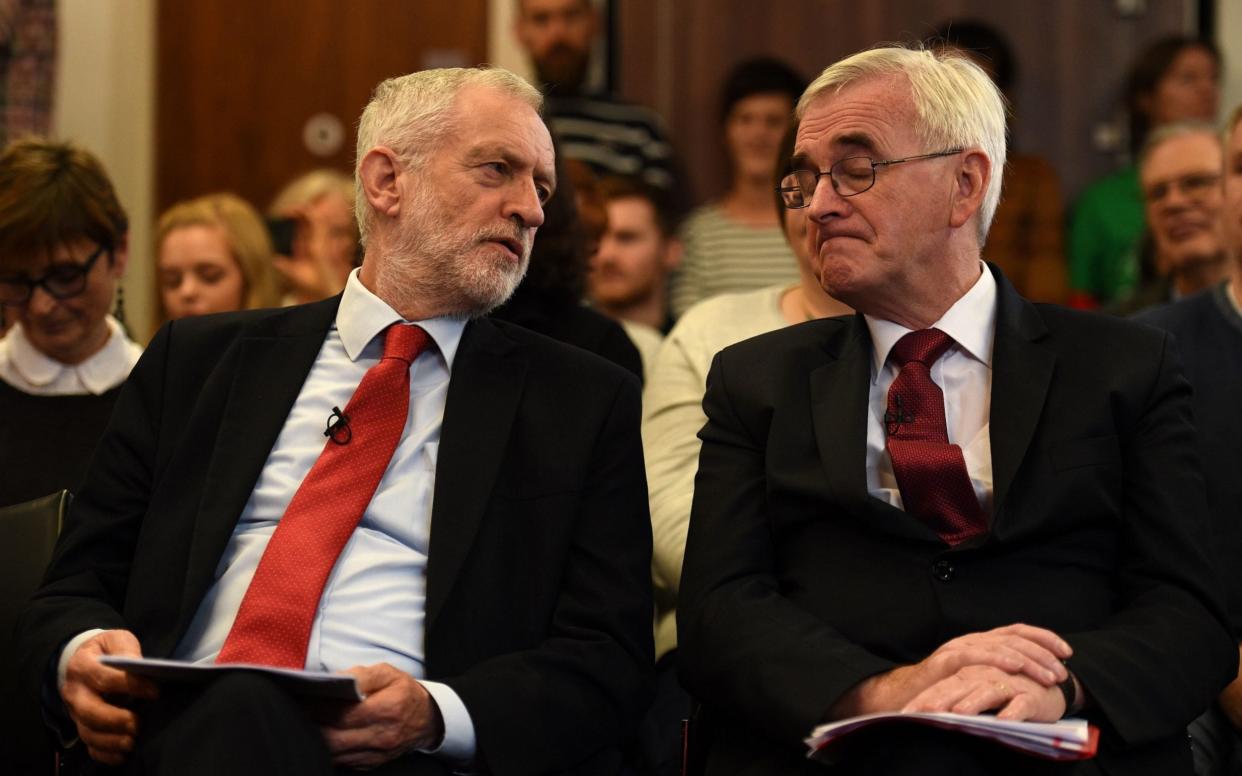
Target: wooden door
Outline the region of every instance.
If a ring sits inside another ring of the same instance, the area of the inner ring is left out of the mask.
[[[236,192],[263,210],[284,182],[316,166],[352,171],[356,121],[374,86],[382,79],[427,67],[478,64],[486,59],[487,0],[351,0],[159,0],[158,23],[156,204],[160,210],[179,200],[223,189]]]

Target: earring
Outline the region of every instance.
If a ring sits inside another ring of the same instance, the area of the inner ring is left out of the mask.
[[[113,315],[120,324],[123,330],[128,332],[128,326],[125,318],[124,297],[124,292],[122,284],[118,283],[116,289],[115,302]]]

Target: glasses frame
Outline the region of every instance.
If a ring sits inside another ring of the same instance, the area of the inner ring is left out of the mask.
[[[1220,173],[1195,172],[1160,181],[1150,188],[1143,188],[1142,195],[1144,204],[1157,205],[1165,201],[1171,193],[1175,190],[1184,198],[1197,202],[1201,201],[1212,188],[1219,187],[1224,179],[1224,175]]]
[[[100,257],[107,253],[111,262],[113,254],[111,246],[99,244],[98,248],[82,263],[68,262],[54,264],[50,270],[37,279],[13,276],[0,278],[0,283],[14,286],[26,285],[26,294],[20,299],[6,299],[0,293],[0,306],[21,306],[27,304],[32,296],[36,287],[40,287],[51,297],[58,300],[66,300],[82,294],[86,289],[88,284],[87,277]],[[68,292],[58,292],[49,285],[49,281],[56,275],[64,273],[67,269],[76,270],[76,274],[68,281],[76,285],[75,290]]]
[[[787,209],[804,209],[809,207],[822,177],[829,176],[835,193],[844,198],[856,196],[870,190],[875,185],[877,168],[890,166],[909,162],[955,155],[964,152],[964,147],[888,160],[876,160],[864,155],[846,157],[837,161],[827,170],[816,170],[805,168],[789,171],[782,179],[776,190],[780,194],[782,202]],[[842,164],[863,158],[870,163],[871,181],[867,186],[850,193],[841,193],[840,184],[837,178],[838,171]],[[813,173],[815,177],[809,194],[800,186],[784,186],[784,181],[800,173]],[[804,204],[797,206],[789,204],[786,193],[798,192],[804,196]]]

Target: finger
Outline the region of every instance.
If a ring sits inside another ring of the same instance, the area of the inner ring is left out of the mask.
[[[88,750],[104,753],[109,753],[123,757],[133,750],[135,740],[131,735],[103,733],[79,727],[79,735]]]
[[[131,711],[111,704],[84,687],[65,695],[65,701],[71,716],[78,725],[98,732],[136,735],[138,728],[138,717]]]
[[[945,711],[970,691],[973,685],[965,682],[955,675],[935,683],[921,692],[902,708],[902,713],[921,712],[934,712]]]
[[[402,674],[387,663],[381,663],[372,665],[351,667],[342,672],[354,676],[359,690],[365,695],[371,695],[381,690],[394,682]]]
[[[1030,661],[1023,653],[1001,642],[993,640],[976,643],[964,643],[955,645],[942,653],[942,662],[939,668],[942,678],[953,674],[968,666],[991,666],[1007,673],[1014,673],[1020,671]]]
[[[1034,717],[1037,710],[1037,704],[1032,696],[1026,693],[1022,693],[1013,697],[997,714],[997,718],[1012,721],[1025,721]]]
[[[1012,685],[1004,681],[986,681],[976,685],[948,709],[954,713],[968,715],[974,715],[986,711],[1000,708],[1010,701],[1016,691]]]
[[[137,693],[143,693],[137,697],[148,697],[158,692],[154,684],[147,680],[131,676],[122,670],[104,665],[95,658],[83,660],[75,664],[71,660],[71,665],[66,674],[66,687],[72,682],[79,683],[99,695],[108,695],[131,696]]]
[[[126,753],[109,750],[100,750],[87,746],[87,752],[91,759],[104,765],[119,766],[125,762],[126,757]]]
[[[1045,686],[1050,686],[1064,680],[1068,675],[1067,669],[1060,658],[1041,644],[1019,637],[1013,638],[1006,642],[1007,647],[1021,654],[1024,658],[1023,673]]]
[[[369,727],[349,728],[338,728],[329,726],[320,728],[329,750],[334,756],[361,752],[373,749],[373,739],[376,732]]]
[[[1053,653],[1060,659],[1069,659],[1073,653],[1072,647],[1056,633],[1047,629],[1021,623],[1017,623],[996,630],[1013,634],[1035,643]]]

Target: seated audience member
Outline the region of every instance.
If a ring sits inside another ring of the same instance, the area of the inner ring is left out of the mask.
[[[368,768],[386,774],[617,773],[621,748],[650,699],[650,539],[639,435],[640,390],[634,377],[596,357],[483,315],[517,286],[555,181],[552,142],[538,114],[542,96],[527,82],[502,69],[445,69],[388,79],[378,86],[358,125],[357,175],[366,258],[338,298],[290,308],[182,319],[160,329],[123,392],[85,487],[73,505],[48,575],[22,619],[19,647],[29,695],[49,698],[47,715],[83,741],[94,760],[148,774],[340,774]],[[203,663],[256,663],[354,675],[366,700],[332,707],[302,703],[283,686],[246,671],[191,687],[156,684],[101,664],[102,655],[142,655]]]
[[[1211,125],[1195,122],[1183,122],[1161,126],[1150,134],[1139,157],[1139,174],[1156,275],[1132,290],[1109,312],[1125,315],[1190,295],[1217,284],[1228,275],[1229,269],[1221,232],[1223,154],[1220,137]]]
[[[188,316],[278,306],[280,301],[277,276],[272,264],[273,258],[272,244],[264,222],[252,206],[232,193],[218,193],[172,205],[160,218],[156,235],[157,283],[161,321],[174,320]]]
[[[592,352],[630,371],[641,379],[644,373],[640,352],[620,324],[583,304],[588,257],[588,229],[596,229],[603,225],[584,221],[579,215],[579,207],[592,207],[590,201],[580,203],[570,175],[564,174],[564,166],[558,156],[556,164],[558,187],[544,207],[545,219],[532,250],[527,274],[509,300],[492,312],[492,316]]]
[[[828,296],[821,287],[811,260],[804,210],[784,209],[779,192],[775,192],[775,203],[795,258],[800,279],[796,285],[779,285],[751,292],[723,294],[696,304],[678,320],[652,364],[643,393],[643,436],[653,531],[653,577],[656,601],[657,700],[653,716],[668,708],[655,726],[647,726],[654,737],[663,731],[665,741],[656,759],[663,759],[665,767],[656,771],[676,773],[668,767],[677,756],[676,720],[687,716],[689,702],[675,680],[676,605],[700,446],[697,434],[707,420],[701,407],[705,382],[713,357],[724,347],[768,331],[823,317],[847,314],[852,310]],[[792,126],[781,149],[778,175],[783,173],[793,147],[794,132]]]
[[[898,725],[855,740],[828,774],[1191,774],[1186,727],[1238,672],[1238,654],[1210,557],[1210,533],[1191,416],[1191,393],[1168,335],[1135,323],[1025,301],[979,254],[999,198],[1005,157],[1005,113],[1001,95],[984,72],[962,56],[888,46],[859,53],[828,67],[800,98],[793,170],[783,183],[786,206],[805,209],[812,255],[825,291],[861,313],[784,328],[724,349],[708,372],[702,445],[678,602],[678,667],[686,690],[703,703],[708,773],[824,773],[822,764],[807,761],[802,739],[818,723],[875,712],[997,713],[1001,719],[1051,722],[1066,716],[1084,716],[1101,730],[1098,756],[1082,763],[1048,762],[959,733]]]
[[[679,263],[681,251],[669,203],[658,191],[636,179],[613,177],[601,181],[600,192],[605,204],[607,226],[590,260],[587,278],[587,296],[595,308],[622,324],[642,355],[645,370],[649,365],[669,324],[667,283],[669,274]]]
[[[776,184],[773,173],[781,140],[792,119],[792,108],[806,83],[786,65],[770,58],[744,61],[731,72],[724,85],[721,112],[723,138],[731,176],[728,190],[720,200],[703,205],[690,214],[680,228],[685,253],[679,271],[672,277],[671,300],[673,315],[678,317],[696,302],[723,293],[748,291],[779,284],[797,283],[797,266],[784,237],[779,219],[771,210],[771,192]]]
[[[1137,166],[1131,163],[1119,171],[1093,182],[1080,194],[1069,215],[1067,247],[1072,306],[1088,308],[1115,303],[1143,280],[1136,249],[1144,230],[1144,207]],[[1130,119],[1129,136],[1131,155],[1142,148],[1150,131],[1162,125],[1186,120],[1215,121],[1219,96],[1220,55],[1210,41],[1179,36],[1159,39],[1141,52],[1132,65],[1126,84],[1125,107]]]
[[[1139,320],[1164,328],[1174,335],[1194,392],[1194,411],[1208,498],[1214,519],[1214,546],[1229,594],[1230,618],[1235,638],[1242,642],[1242,479],[1242,413],[1237,412],[1242,390],[1242,105],[1230,116],[1224,135],[1223,237],[1229,257],[1227,278],[1207,289],[1176,302],[1140,314]],[[1206,714],[1191,727],[1198,776],[1223,776],[1242,772],[1242,676],[1229,685]]]
[[[998,266],[1020,294],[1034,301],[1064,303],[1068,298],[1067,264],[1064,252],[1064,204],[1056,171],[1048,160],[1035,154],[1017,152],[1010,147],[1002,182],[1002,197],[989,232],[985,252],[987,260]],[[1019,69],[1014,53],[1005,38],[998,30],[983,22],[969,20],[946,23],[940,27],[930,41],[932,45],[956,48],[971,58],[990,76],[1005,96],[1008,104],[1014,105]],[[1014,134],[1011,112],[1010,137]]]
[[[127,219],[108,176],[96,156],[71,144],[39,140],[19,140],[0,153],[0,301],[15,322],[0,345],[0,507],[18,503],[64,489],[77,490],[121,387],[142,350],[127,336],[120,322],[110,314],[128,258]]]
[[[599,17],[592,0],[518,0],[514,32],[519,44],[529,56],[546,97],[544,114],[563,158],[587,164],[596,175],[633,175],[666,192],[674,189],[674,157],[661,120],[652,110],[627,102],[615,95],[591,90],[588,83],[592,49],[599,30]]]
[[[343,289],[349,274],[360,262],[359,238],[355,213],[355,196],[353,179],[334,169],[317,169],[299,176],[284,187],[269,206],[269,214],[275,218],[293,218],[296,224],[290,255],[276,255],[274,265],[288,284],[288,304],[311,302],[331,296]]]

